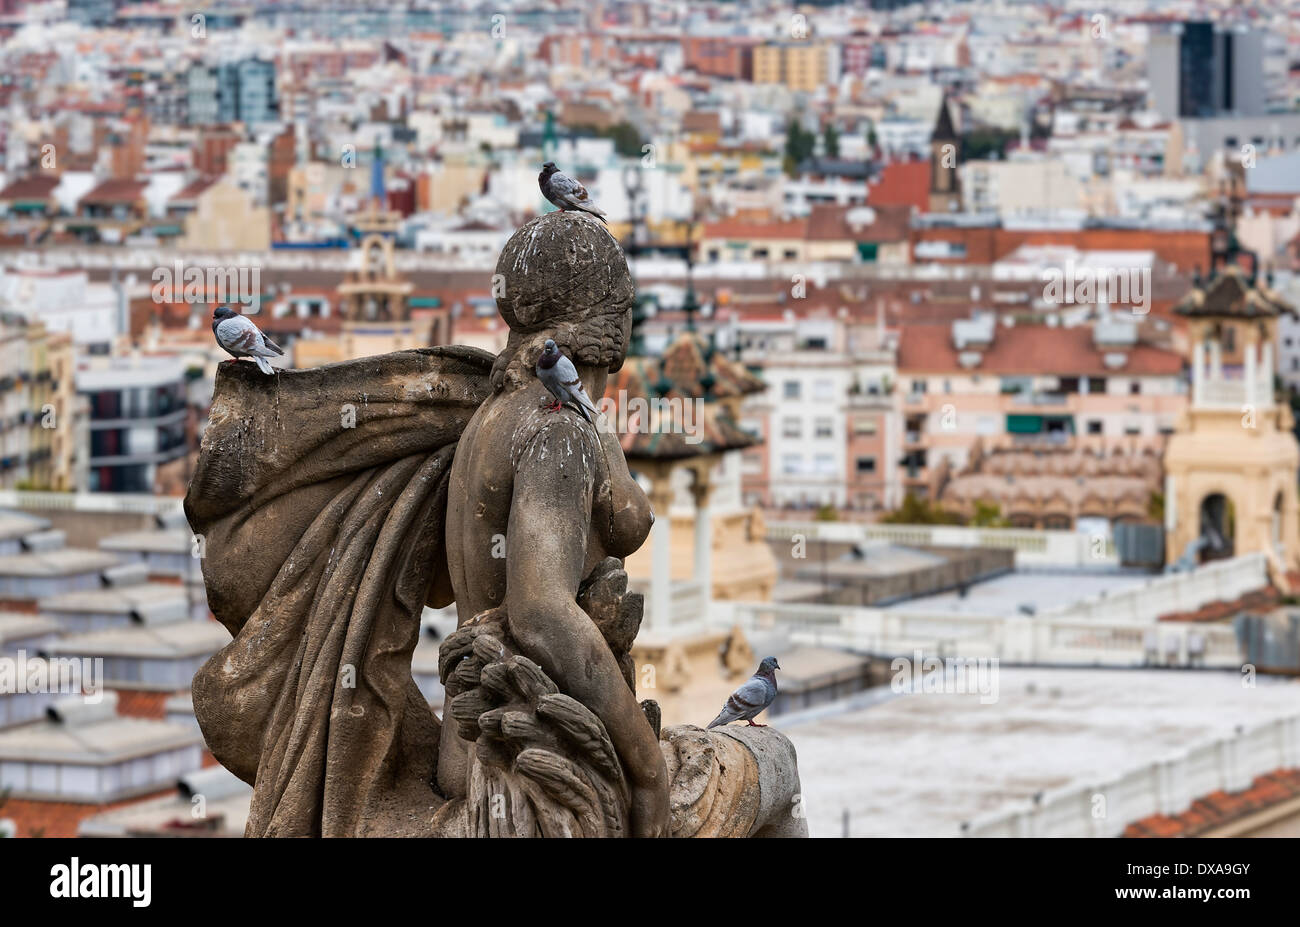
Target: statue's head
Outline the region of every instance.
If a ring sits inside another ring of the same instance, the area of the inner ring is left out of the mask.
[[[623,251],[615,239],[598,220],[579,212],[554,212],[530,220],[515,232],[503,249],[497,263],[494,284],[498,311],[511,329],[507,345],[493,368],[493,384],[498,390],[508,383],[521,386],[535,365],[546,340],[551,339],[575,364],[606,367],[611,373],[621,367],[629,342],[635,290]]]

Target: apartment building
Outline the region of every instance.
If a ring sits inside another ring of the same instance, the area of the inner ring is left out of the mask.
[[[868,512],[895,506],[902,500],[901,485],[895,461],[901,445],[899,422],[894,396],[894,364],[895,336],[881,328],[856,328],[839,316],[811,317],[788,312],[777,318],[744,317],[738,335],[744,357],[768,385],[765,391],[744,401],[741,425],[764,440],[762,444],[745,452],[742,486],[746,503],[779,509],[828,506]]]
[[[908,492],[932,497],[947,475],[965,468],[977,440],[1007,437],[1022,447],[1060,447],[1080,436],[1101,447],[1132,444],[1136,438],[1155,445],[1171,432],[1188,401],[1182,377],[1183,359],[1178,352],[1140,342],[1136,322],[1113,320],[1071,327],[1044,325],[998,325],[990,314],[943,325],[914,325],[902,329],[898,354],[899,397],[903,426],[902,482]]]
[[[152,357],[93,358],[84,361],[76,372],[76,390],[89,401],[89,459],[88,490],[105,492],[153,492],[160,468],[185,457],[189,447],[190,423],[184,362],[178,357]]]
[[[753,82],[759,84],[779,84],[794,92],[813,92],[829,83],[831,55],[829,47],[823,44],[799,44],[773,43],[756,46],[753,50],[752,61]]]
[[[70,336],[48,332],[43,323],[30,323],[17,316],[0,316],[0,487],[66,491],[75,488],[77,457],[75,394],[73,390],[73,348]]]

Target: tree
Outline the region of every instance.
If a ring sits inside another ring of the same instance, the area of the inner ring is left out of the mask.
[[[1002,516],[999,504],[992,502],[980,501],[975,502],[975,511],[970,521],[971,527],[1002,528],[1010,526],[1008,520]]]
[[[825,154],[827,158],[838,158],[840,153],[839,138],[839,132],[833,123],[829,123],[824,127],[823,134],[823,146]]]
[[[905,497],[901,506],[881,518],[881,522],[892,524],[960,524],[960,517],[943,509],[939,506],[920,498],[909,492]]]
[[[804,129],[797,120],[793,119],[788,122],[783,162],[786,173],[790,176],[794,176],[799,165],[812,156],[815,150],[816,138],[813,133]]]
[[[1147,507],[1147,518],[1158,524],[1163,524],[1164,520],[1165,506],[1165,497],[1163,492],[1157,491],[1152,491],[1149,496]]]
[[[962,139],[962,154],[965,160],[985,160],[991,158],[1002,159],[1007,145],[1020,137],[1018,132],[991,127],[983,127],[972,131]]]

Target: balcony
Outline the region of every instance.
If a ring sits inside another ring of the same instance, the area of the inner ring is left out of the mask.
[[[1010,402],[1012,406],[1029,408],[1038,407],[1044,407],[1054,409],[1063,409],[1070,405],[1071,395],[1063,393],[1015,393],[1010,395]]]
[[[1256,375],[1253,391],[1248,389],[1248,382],[1245,378],[1207,377],[1194,384],[1193,403],[1195,408],[1224,409],[1240,412],[1243,406],[1249,404],[1258,407],[1272,407],[1274,400],[1273,384],[1270,375],[1262,373]]]

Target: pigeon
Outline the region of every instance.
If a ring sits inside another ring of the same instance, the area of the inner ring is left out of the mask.
[[[549,161],[543,165],[543,169],[539,176],[539,186],[544,197],[561,211],[576,210],[588,213],[595,216],[607,224],[604,212],[589,202],[588,192],[582,184],[560,171],[553,162]]]
[[[559,351],[553,339],[547,339],[535,370],[536,375],[555,399],[548,407],[549,411],[558,411],[566,400],[573,402],[587,422],[593,422],[598,411],[587,395],[572,361]]]
[[[267,358],[284,354],[283,349],[263,333],[250,319],[224,306],[216,309],[213,314],[212,327],[217,343],[234,358],[252,357],[263,374],[272,375],[274,371]]]
[[[738,720],[745,720],[749,726],[766,727],[751,720],[769,706],[774,700],[778,691],[775,675],[775,671],[780,668],[776,658],[770,656],[763,659],[756,673],[729,696],[722,710],[716,718],[707,726],[706,730]]]

